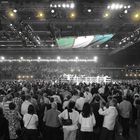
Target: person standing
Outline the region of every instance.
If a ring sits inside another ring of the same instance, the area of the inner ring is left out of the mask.
[[[51,105],[51,110],[50,108],[47,112],[46,110],[43,118],[44,123],[45,121],[45,139],[54,140],[61,140],[61,136],[60,127],[61,126],[58,115],[61,113],[61,112],[57,110],[57,103],[53,102]]]
[[[101,132],[100,136],[100,140],[113,140],[114,138],[114,129],[116,121],[117,115],[118,117],[118,112],[116,108],[117,102],[115,99],[112,99],[109,103],[109,108],[105,108],[102,104],[102,102],[100,105],[99,114],[104,116],[103,126]]]
[[[84,95],[82,91],[80,94],[80,99],[79,97],[76,101],[76,105],[75,105],[77,110],[80,112],[82,111],[84,103],[86,102],[86,98],[84,98]]]
[[[25,101],[22,103],[21,108],[21,114],[24,116],[27,112],[28,114],[28,108],[30,104],[31,106],[31,96],[30,95],[26,95],[25,97]]]
[[[3,110],[4,109],[0,108],[0,140],[9,140],[9,127],[8,120],[4,117]]]
[[[38,117],[35,113],[35,110],[33,105],[29,105],[28,110],[28,112],[23,116],[23,120],[25,129],[25,131],[23,135],[23,140],[38,140],[38,135],[39,137],[37,128],[38,124]]]
[[[22,119],[19,113],[16,109],[16,105],[12,102],[9,104],[9,108],[10,110],[9,111],[5,113],[6,119],[8,120],[9,124],[9,130],[10,140],[16,140],[18,137],[18,135],[16,131],[20,129],[21,129],[20,122],[21,118]]]
[[[70,100],[68,107],[68,109],[66,109],[60,114],[59,115],[60,121],[64,120],[62,119],[66,119],[70,118],[72,120],[72,124],[68,125],[65,125],[64,123],[63,128],[64,136],[64,140],[76,140],[76,135],[78,127],[77,123],[78,125],[79,113],[74,109],[75,107],[75,102],[71,101]]]
[[[86,102],[83,107],[82,113],[81,111],[79,118],[80,129],[80,133],[79,138],[81,140],[89,140],[93,139],[93,127],[95,126],[96,122],[94,114],[91,112],[91,108],[89,103],[87,102]]]
[[[132,112],[132,105],[130,101],[128,100],[128,96],[125,96],[123,100],[119,105],[119,109],[120,121],[121,124],[123,129],[122,135],[126,138],[130,137],[129,136],[130,120]]]

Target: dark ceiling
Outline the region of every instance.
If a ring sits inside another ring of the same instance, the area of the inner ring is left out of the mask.
[[[75,10],[57,9],[56,7],[54,15],[50,11],[55,8],[50,7],[50,3],[54,3],[58,1],[46,0],[11,0],[8,1],[10,2],[2,1],[0,5],[0,55],[4,54],[5,55],[26,54],[30,55],[32,53],[36,54],[40,53],[45,55],[63,53],[69,54],[75,53],[74,55],[79,53],[83,54],[88,55],[98,54],[111,56],[116,63],[118,63],[118,58],[115,56],[119,56],[126,64],[125,59],[129,61],[130,56],[134,56],[139,62],[139,54],[140,22],[136,22],[131,20],[131,15],[134,11],[140,7],[139,2],[128,0],[122,2],[132,6],[131,7],[126,15],[124,12],[124,9],[112,14],[109,19],[103,18],[104,11],[106,12],[109,1],[101,0],[83,0],[75,1],[76,5]],[[66,50],[59,50],[58,46],[56,42],[56,38],[64,37],[69,36],[75,36],[98,35],[102,35],[105,34],[114,34],[113,38],[98,47],[92,43],[90,49]],[[17,17],[13,20],[9,19],[6,13],[7,9],[17,9]],[[44,11],[46,16],[43,20],[39,20],[36,16],[36,12],[40,10]],[[76,14],[76,19],[69,19],[69,14],[74,11]],[[86,11],[90,8],[93,12],[89,13]],[[54,44],[53,48],[50,44]],[[108,45],[106,48],[106,43]],[[123,39],[125,39],[125,43]],[[120,44],[118,43],[123,42]]]

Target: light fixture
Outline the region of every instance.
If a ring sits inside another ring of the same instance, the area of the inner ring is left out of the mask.
[[[52,8],[51,13],[55,13],[55,10],[53,9]]]
[[[105,47],[108,47],[108,44],[106,44]]]
[[[57,5],[55,3],[54,7],[57,8]]]
[[[90,9],[88,9],[89,14],[92,10]]]
[[[77,16],[76,15],[75,12],[71,12],[70,14],[70,18],[73,19]]]
[[[73,3],[71,3],[70,6],[71,9],[75,8],[75,4]]]
[[[75,58],[77,61],[79,59],[77,55]]]
[[[125,10],[124,13],[127,14],[128,12],[128,10]]]
[[[61,6],[61,4],[58,4],[59,9]]]
[[[64,2],[62,5],[63,8],[66,8],[66,4]]]
[[[16,17],[16,13],[12,12],[14,11],[9,11],[8,13],[8,17],[12,19],[15,19]]]
[[[40,58],[42,57],[38,56],[38,60],[42,59]]]
[[[103,16],[105,18],[109,18],[110,17],[110,13],[109,12],[105,12]]]
[[[37,14],[37,18],[42,19],[46,18],[45,17],[45,15],[43,11],[38,11]]]
[[[124,9],[128,8],[126,7],[128,6],[124,6]]]
[[[98,61],[98,57],[96,56],[94,56],[93,59],[94,62],[97,62]]]
[[[15,13],[17,13],[17,10],[15,9],[12,11]]]
[[[23,60],[23,57],[20,57],[21,60]]]
[[[1,60],[5,60],[5,57],[3,56],[0,57]]]
[[[68,4],[65,6],[68,8],[71,6]]]
[[[123,8],[124,7],[123,4],[117,3],[113,3],[109,5],[108,4],[107,9],[114,10],[118,10]]]
[[[113,10],[115,9],[115,4],[112,4],[110,9]]]
[[[51,47],[54,47],[54,44],[51,44]]]
[[[127,8],[131,8],[131,4],[130,6],[129,4]]]
[[[60,60],[62,58],[59,56],[57,56],[57,60]]]

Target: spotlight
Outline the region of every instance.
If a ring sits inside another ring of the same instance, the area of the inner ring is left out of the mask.
[[[44,12],[40,11],[37,13],[37,17],[40,19],[44,19],[45,16]]]
[[[122,3],[119,7],[121,10],[123,8],[123,4]]]
[[[98,57],[96,56],[95,55],[93,59],[95,63],[96,62],[98,61]]]
[[[21,60],[23,60],[23,57],[20,57]]]
[[[61,4],[58,4],[59,9],[61,6]]]
[[[17,13],[17,10],[15,9],[12,11],[15,13]]]
[[[128,10],[125,10],[124,13],[127,14],[128,12]]]
[[[66,4],[64,2],[62,5],[63,8],[66,8]]]
[[[111,10],[114,10],[115,8],[115,4],[112,4],[111,6]]]
[[[132,14],[132,20],[136,21],[140,20],[140,13],[138,12],[136,12]]]
[[[124,6],[124,9],[128,8],[126,7],[128,6]]]
[[[136,13],[135,18],[138,18],[139,16],[139,14],[137,14]]]
[[[54,47],[54,44],[51,44],[51,47]]]
[[[106,44],[105,47],[108,47],[108,44]]]
[[[91,9],[88,9],[89,14],[91,11]]]
[[[57,5],[55,3],[54,7],[57,8]]]
[[[65,6],[68,8],[71,6],[68,4]]]
[[[107,9],[110,9],[112,7],[109,5],[108,4]]]
[[[55,10],[53,9],[52,8],[51,13],[55,13]]]
[[[115,7],[116,10],[119,9],[119,4],[116,4]]]
[[[13,19],[16,17],[15,13],[12,11],[11,10],[8,14],[9,17]]]
[[[5,57],[3,56],[2,55],[0,59],[2,60],[5,60]]]
[[[105,12],[103,16],[105,18],[109,18],[110,14],[109,12]]]
[[[38,57],[38,60],[42,59],[40,58],[42,57]]]
[[[59,56],[57,56],[57,60],[60,60],[62,58]]]
[[[129,6],[128,4],[128,8],[131,8],[130,4]]]
[[[79,59],[77,55],[75,58],[77,61]]]
[[[50,3],[50,7],[53,7],[52,3],[51,5]]]
[[[123,44],[121,43],[123,42],[119,42],[119,45]]]
[[[13,25],[14,24],[10,24],[11,28]]]
[[[75,8],[75,4],[73,3],[71,3],[70,6],[71,9]]]
[[[73,19],[77,16],[76,15],[75,12],[71,12],[73,13],[70,13],[70,18]]]

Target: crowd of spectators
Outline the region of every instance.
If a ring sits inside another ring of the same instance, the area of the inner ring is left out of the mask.
[[[111,76],[113,78],[118,79],[121,77],[126,78],[125,75],[125,71],[122,72],[121,70],[117,68],[115,69],[109,69],[112,68],[112,65],[108,67],[109,66],[105,66],[105,69],[101,69],[104,68],[104,64],[103,66],[92,62],[57,62],[1,62],[0,65],[0,78],[3,79],[15,79],[19,76],[17,75],[33,75],[35,79],[45,79],[49,80],[55,77],[58,78],[64,74],[64,73],[69,74],[77,75],[77,76],[81,75],[85,75],[86,77],[90,76],[105,75]]]
[[[54,83],[46,81],[40,80],[36,80],[32,81],[1,81],[0,84],[0,139],[5,140],[22,140],[38,140],[42,139],[61,140],[112,140],[118,137],[122,137],[125,139],[131,138],[130,128],[134,129],[137,140],[140,140],[140,82],[138,81],[129,83],[129,82],[116,83],[102,84],[93,83],[91,84],[81,83],[77,85],[73,83]]]

